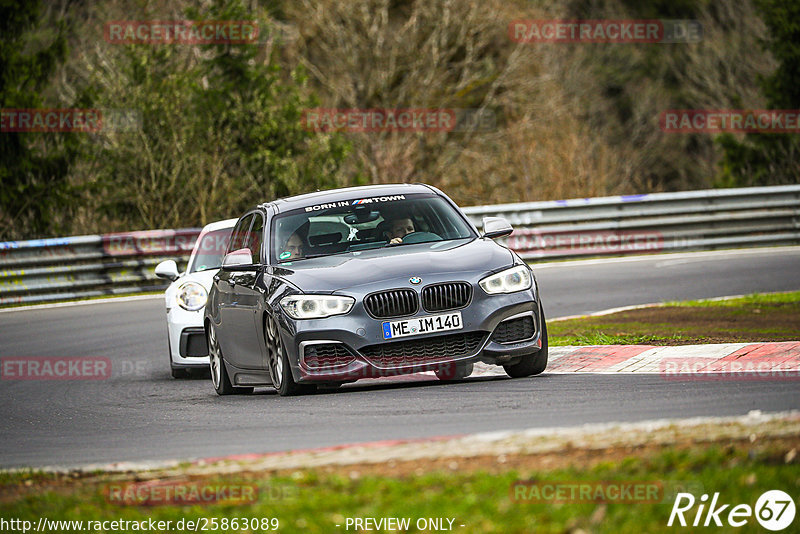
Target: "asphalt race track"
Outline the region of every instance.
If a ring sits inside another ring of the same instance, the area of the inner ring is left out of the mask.
[[[84,464],[205,457],[317,447],[354,442],[460,434],[497,430],[576,425],[588,423],[715,415],[742,415],[751,410],[774,411],[800,408],[800,381],[710,382],[674,382],[655,375],[543,375],[529,379],[477,378],[450,385],[426,380],[409,383],[355,383],[336,392],[284,399],[263,388],[251,396],[217,397],[208,379],[173,380],[169,376],[163,299],[125,301],[0,313],[0,358],[27,356],[99,356],[111,358],[113,373],[106,381],[0,381],[0,466],[67,466]],[[800,289],[800,247],[555,263],[534,267],[549,318],[642,303]]]

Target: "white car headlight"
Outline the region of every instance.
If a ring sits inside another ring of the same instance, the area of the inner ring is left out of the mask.
[[[326,295],[292,295],[283,298],[280,303],[284,311],[291,317],[295,319],[304,319],[321,318],[348,313],[354,305],[355,299],[351,297]]]
[[[529,289],[532,284],[532,277],[529,268],[524,265],[518,265],[482,279],[479,283],[480,287],[488,294],[512,293]]]
[[[196,311],[202,309],[205,305],[207,301],[207,291],[202,285],[195,282],[186,282],[178,288],[177,299],[179,305],[186,310],[191,311]]]

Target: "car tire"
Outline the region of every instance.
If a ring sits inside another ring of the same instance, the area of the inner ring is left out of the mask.
[[[189,378],[209,378],[210,374],[210,368],[193,368],[187,369]]]
[[[186,379],[190,377],[189,371],[188,370],[171,366],[171,377],[174,379]]]
[[[546,322],[543,309],[540,305],[540,317],[542,324],[542,335],[541,333],[542,346],[538,351],[522,356],[521,360],[516,364],[503,366],[507,375],[513,378],[518,378],[541,374],[545,370],[548,360],[548,338]]]
[[[254,387],[236,387],[232,386],[227,370],[224,363],[223,355],[214,330],[213,324],[209,323],[206,332],[209,350],[209,365],[212,384],[218,395],[245,394],[252,393]]]
[[[474,369],[474,362],[460,363],[451,363],[445,366],[439,368],[434,371],[437,378],[443,381],[454,381],[463,380],[471,375]]]
[[[291,396],[304,394],[316,389],[314,385],[299,384],[294,380],[289,363],[284,343],[281,338],[277,323],[272,316],[267,315],[265,319],[264,330],[269,372],[273,385],[280,396]]]
[[[170,368],[171,376],[174,379],[181,379],[188,378],[189,374],[188,370],[175,366],[172,359],[171,347],[171,343],[169,339],[169,331],[168,334],[168,356]]]

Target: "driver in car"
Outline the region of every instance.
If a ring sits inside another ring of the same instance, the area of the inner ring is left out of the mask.
[[[289,238],[286,243],[283,252],[280,257],[282,259],[294,259],[303,258],[305,251],[305,243],[302,237],[295,231]]]
[[[405,217],[407,218],[399,218],[391,221],[387,231],[385,232],[386,236],[389,241],[389,244],[400,244],[405,236],[416,231],[414,223],[412,219]]]

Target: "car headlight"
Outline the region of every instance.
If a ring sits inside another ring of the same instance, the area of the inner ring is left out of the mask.
[[[326,295],[291,295],[293,296],[284,297],[280,302],[283,309],[289,316],[295,319],[304,319],[321,318],[348,313],[354,305],[355,299],[351,297]]]
[[[482,279],[479,283],[480,287],[488,294],[512,293],[529,289],[532,284],[532,277],[529,268],[525,265],[518,265]]]
[[[177,295],[177,300],[179,305],[186,310],[191,311],[196,311],[201,309],[206,305],[208,295],[206,290],[202,285],[195,282],[187,282],[180,286]]]

